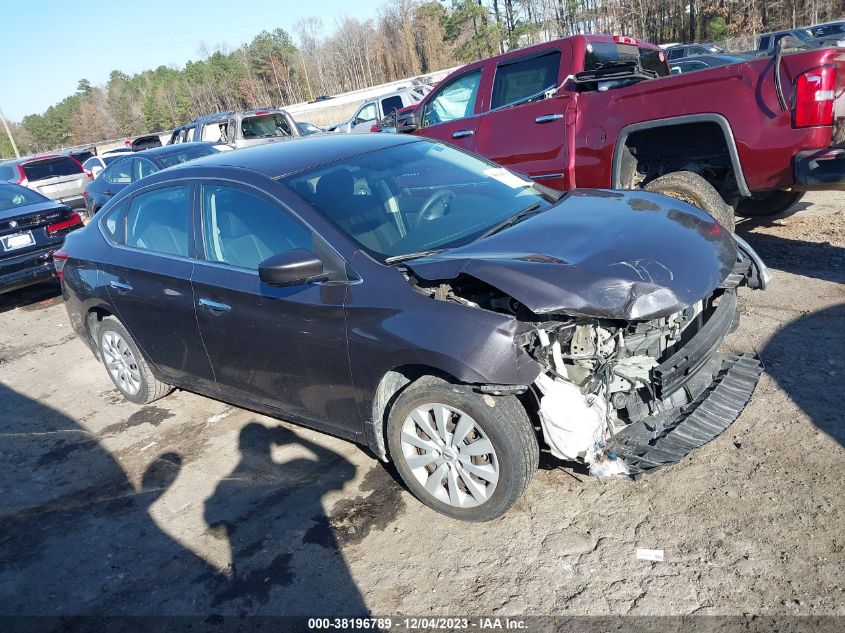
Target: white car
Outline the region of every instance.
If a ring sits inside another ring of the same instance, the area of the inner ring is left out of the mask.
[[[418,103],[431,91],[432,87],[424,84],[403,88],[368,100],[363,103],[349,120],[334,125],[327,128],[327,132],[350,133],[363,133],[370,132],[373,125],[380,120],[397,110]]]
[[[132,153],[131,149],[112,152],[106,152],[101,155],[94,156],[85,161],[82,166],[91,173],[92,177],[95,178],[110,164],[116,160]]]

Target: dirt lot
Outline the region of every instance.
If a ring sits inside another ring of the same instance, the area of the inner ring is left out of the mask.
[[[42,287],[0,298],[0,602],[0,613],[11,614],[394,614],[832,614],[845,615],[845,505],[842,501],[845,430],[841,404],[845,359],[845,195],[809,195],[789,218],[772,224],[742,223],[739,230],[776,271],[776,281],[768,292],[743,293],[741,326],[728,342],[734,347],[756,349],[768,367],[749,406],[727,433],[676,464],[637,481],[597,481],[547,458],[523,500],[503,518],[482,526],[451,521],[421,506],[395,482],[393,473],[355,445],[189,393],[177,392],[145,409],[122,401],[97,361],[72,334],[56,290]],[[635,560],[635,547],[665,549],[664,563]]]

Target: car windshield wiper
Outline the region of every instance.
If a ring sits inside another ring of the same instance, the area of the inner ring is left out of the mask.
[[[442,248],[440,249],[435,249],[410,253],[388,257],[384,261],[385,264],[392,264],[400,262],[424,257],[441,253],[448,249]]]
[[[483,239],[492,235],[506,228],[515,224],[526,217],[538,211],[543,204],[539,202],[529,206],[513,215],[496,225],[495,225],[480,235],[477,239]]]

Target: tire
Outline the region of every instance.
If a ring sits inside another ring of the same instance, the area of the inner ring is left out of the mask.
[[[733,232],[735,228],[734,211],[723,199],[713,186],[701,176],[689,171],[678,171],[666,174],[651,181],[644,187],[645,190],[665,195],[682,200],[706,212],[726,228]]]
[[[96,339],[104,367],[115,386],[127,400],[137,404],[148,404],[163,397],[172,391],[172,387],[160,381],[153,376],[146,361],[131,336],[119,320],[111,316],[103,319],[96,328]]]
[[[776,215],[785,211],[791,207],[803,198],[805,192],[774,190],[776,191],[762,192],[753,194],[751,198],[744,198],[737,204],[736,213],[742,216],[749,217],[759,217]]]
[[[496,397],[477,393],[467,386],[452,384],[434,376],[425,376],[411,384],[400,394],[392,408],[387,423],[387,439],[390,455],[404,483],[419,500],[440,513],[456,519],[475,522],[488,521],[504,514],[525,491],[538,467],[539,449],[536,434],[524,408],[515,396]],[[452,443],[456,433],[465,433],[464,437]],[[471,453],[469,447],[487,441]],[[427,421],[430,434],[422,430]],[[437,424],[438,419],[447,423]]]

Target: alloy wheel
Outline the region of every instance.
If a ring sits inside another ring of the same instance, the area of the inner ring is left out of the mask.
[[[105,358],[105,363],[109,372],[117,385],[123,392],[129,395],[135,395],[140,391],[141,383],[141,376],[138,365],[132,351],[121,335],[113,331],[106,331],[102,338],[102,352]]]

